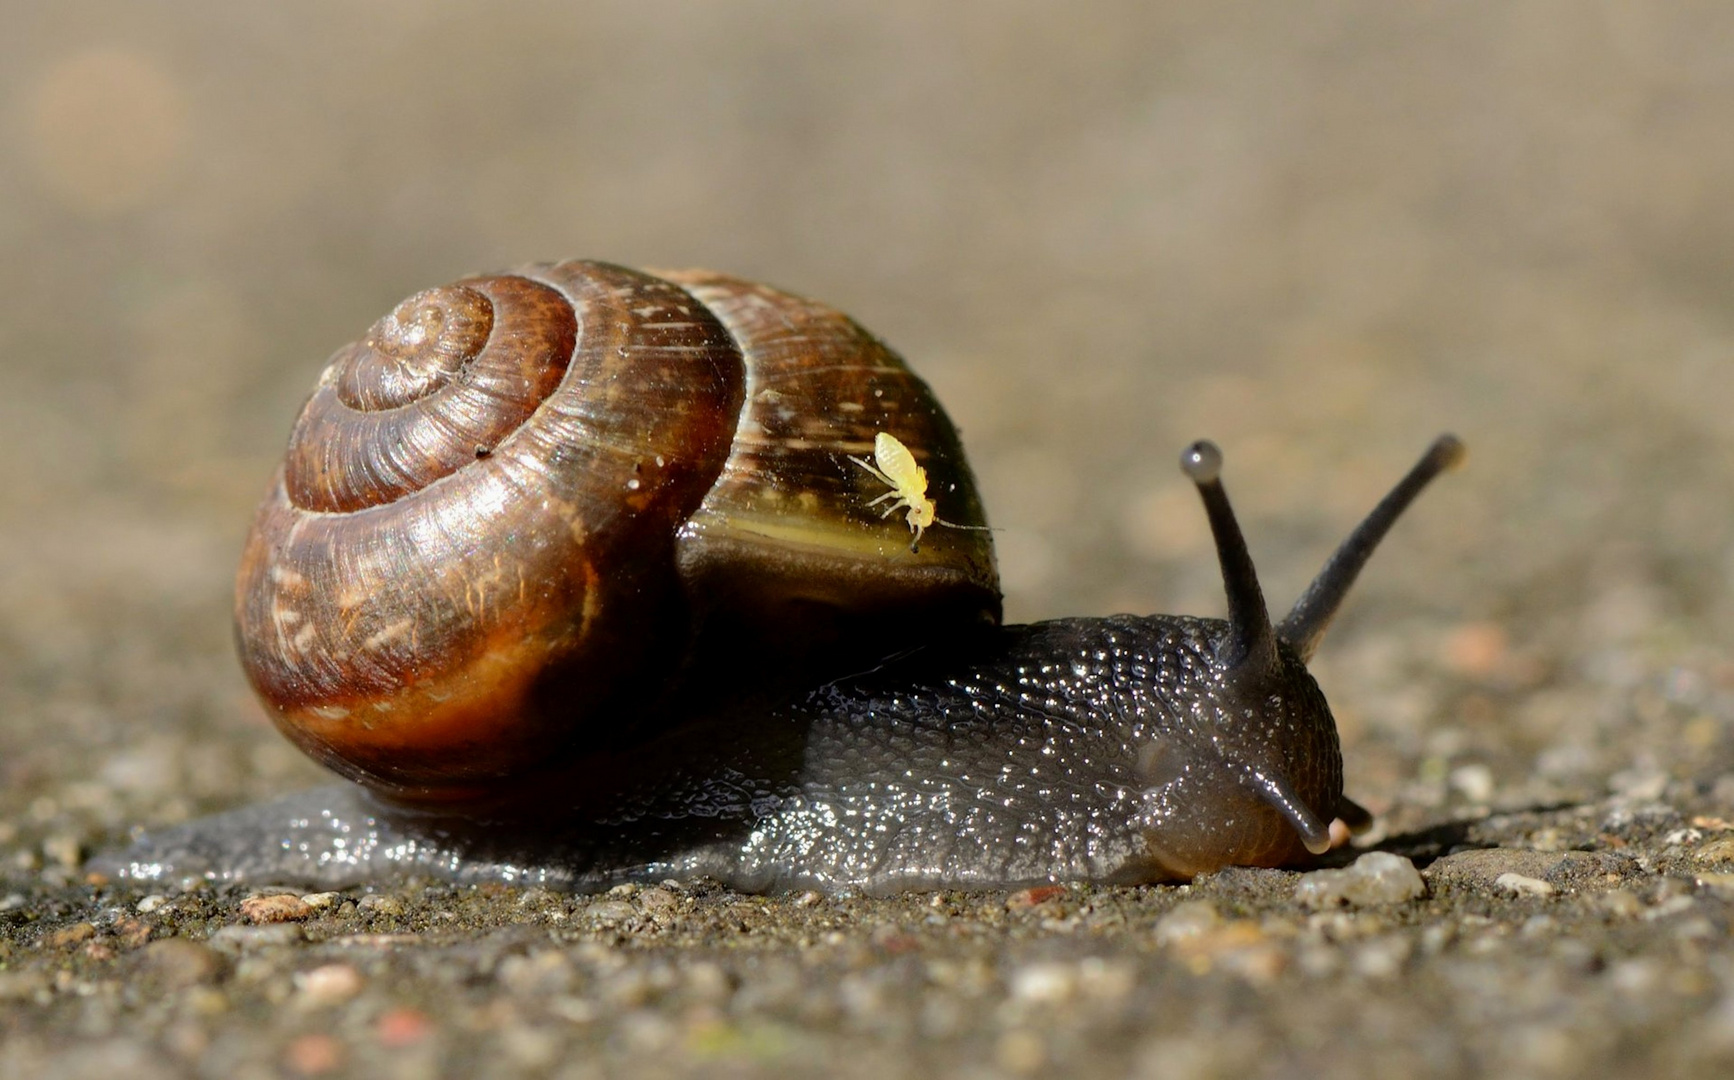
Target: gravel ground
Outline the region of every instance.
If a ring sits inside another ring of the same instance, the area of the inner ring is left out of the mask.
[[[18,1076],[809,1075],[1456,1076],[1716,1075],[1734,1060],[1734,202],[1734,14],[1724,4],[1224,4],[930,5],[498,5],[485,14],[429,5],[19,5],[0,50],[0,428],[15,459],[0,488],[0,1054]],[[899,347],[937,388],[965,433],[995,526],[1012,619],[1152,610],[1218,614],[1223,603],[1204,519],[1173,460],[1191,438],[1215,437],[1270,597],[1283,608],[1345,529],[1440,429],[1463,435],[1472,459],[1425,498],[1383,550],[1314,665],[1342,727],[1349,793],[1380,814],[1373,857],[1343,873],[1234,870],[1180,886],[864,898],[747,896],[674,884],[589,897],[392,882],[320,897],[182,886],[149,895],[88,880],[84,859],[134,831],[322,782],[259,718],[229,653],[227,589],[242,530],[321,359],[408,293],[468,271],[563,255],[731,270],[836,302]]]

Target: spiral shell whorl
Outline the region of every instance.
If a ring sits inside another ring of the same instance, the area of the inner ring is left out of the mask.
[[[373,326],[363,341],[343,349],[343,360],[329,367],[339,398],[348,408],[369,412],[402,407],[424,397],[447,383],[464,365],[474,360],[486,343],[493,326],[493,306],[486,295],[470,287],[461,284],[428,289],[405,300]]]
[[[286,461],[286,480],[293,503],[308,510],[342,513],[385,504],[420,490],[487,455],[530,417],[560,382],[573,355],[578,330],[568,299],[547,285],[521,277],[500,276],[427,290],[407,299],[371,329],[365,338],[336,352],[315,390],[292,437]]]
[[[494,779],[583,737],[569,729],[574,716],[596,715],[659,653],[683,644],[672,543],[677,525],[699,505],[726,460],[741,393],[740,354],[719,324],[680,288],[643,274],[598,264],[564,264],[513,277],[480,279],[413,297],[361,343],[339,352],[302,413],[279,486],[260,509],[237,584],[237,631],[245,669],[285,732],[318,760],[356,779],[410,796],[435,797]],[[361,410],[342,400],[381,402],[395,347],[415,339],[435,360],[410,367],[448,372],[396,409]],[[494,311],[485,346],[452,359],[451,337],[474,340],[478,296]]]

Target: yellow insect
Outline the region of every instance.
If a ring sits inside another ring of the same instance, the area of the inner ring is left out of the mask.
[[[910,550],[917,553],[923,532],[934,524],[961,529],[982,529],[986,527],[960,525],[937,517],[935,503],[927,495],[928,478],[925,469],[918,465],[911,451],[900,440],[886,432],[878,432],[875,437],[873,462],[852,455],[848,458],[891,489],[866,504],[871,507],[891,499],[890,504],[882,514],[884,518],[901,509],[908,509],[906,520],[913,535]]]

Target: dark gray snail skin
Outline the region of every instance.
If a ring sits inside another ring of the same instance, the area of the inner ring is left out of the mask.
[[[1341,546],[1285,620],[1273,627],[1219,477],[1221,455],[1208,443],[1194,444],[1181,461],[1203,495],[1222,563],[1231,616],[1227,621],[1168,616],[1068,619],[988,630],[954,646],[926,646],[752,715],[703,718],[652,741],[590,762],[586,772],[511,808],[442,814],[387,805],[354,785],[332,785],[150,834],[96,866],[116,878],[144,882],[201,877],[216,881],[337,887],[416,876],[460,882],[503,882],[592,892],[623,882],[706,878],[748,892],[1004,888],[1058,881],[1129,883],[1184,879],[1229,865],[1288,865],[1329,849],[1333,822],[1360,824],[1366,813],[1342,795],[1341,757],[1334,719],[1305,665],[1353,580],[1393,521],[1433,477],[1462,459],[1462,443],[1444,435]]]

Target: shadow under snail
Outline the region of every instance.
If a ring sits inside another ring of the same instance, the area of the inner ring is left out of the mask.
[[[149,834],[100,863],[114,876],[340,885],[406,874],[599,890],[620,882],[708,876],[743,891],[986,888],[1072,880],[1132,882],[1184,879],[1229,865],[1286,866],[1325,852],[1368,816],[1344,795],[1336,724],[1305,664],[1375,545],[1419,492],[1464,451],[1444,435],[1339,548],[1287,616],[1273,627],[1208,441],[1187,448],[1181,466],[1199,489],[1221,559],[1229,619],[1126,615],[1001,626],[997,577],[981,504],[954,429],[929,391],[890,349],[836,310],[762,286],[702,271],[652,275],[601,263],[567,262],[463,281],[414,295],[332,359],[302,414],[244,552],[236,599],[237,640],[246,673],[280,728],[314,758],[351,780]],[[878,457],[890,440],[920,464]]]

